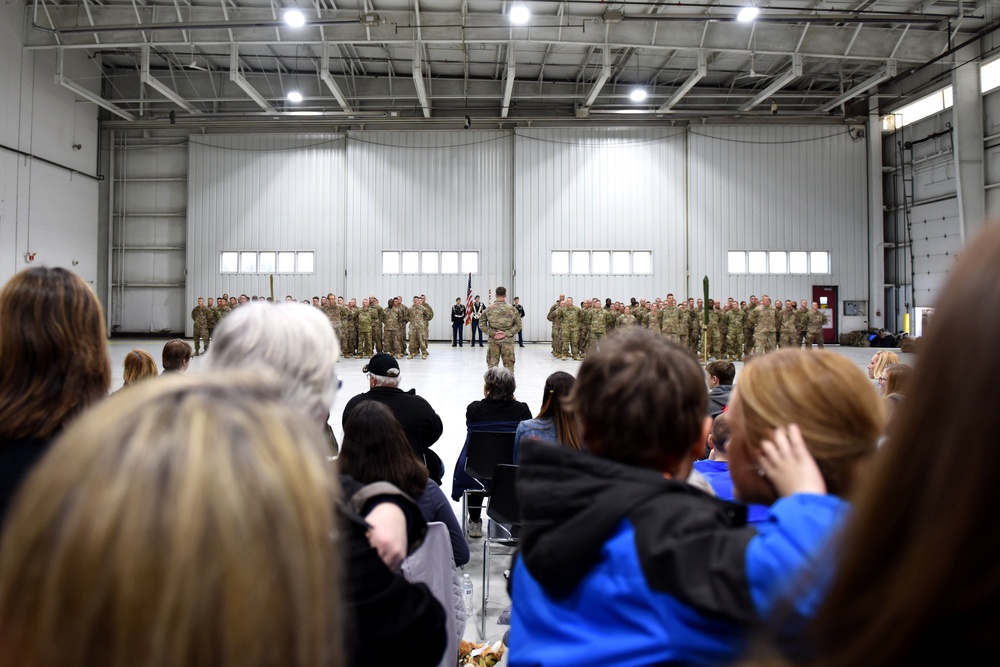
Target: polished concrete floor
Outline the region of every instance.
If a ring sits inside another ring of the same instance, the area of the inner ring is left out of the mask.
[[[446,465],[444,491],[450,495],[452,472],[466,435],[465,412],[467,404],[484,396],[482,376],[486,369],[486,348],[454,347],[443,341],[429,344],[429,359],[400,359],[402,390],[415,388],[418,394],[428,400],[441,417],[444,425],[443,435],[434,448]],[[527,403],[534,415],[539,411],[545,379],[551,373],[562,369],[575,375],[581,362],[558,360],[551,356],[549,342],[525,343],[525,348],[516,348],[517,399]],[[331,422],[339,441],[344,433],[341,424],[343,407],[352,396],[368,390],[367,377],[361,370],[367,359],[340,359],[339,364],[343,384],[331,413]],[[509,603],[503,571],[509,567],[509,558],[497,556],[490,561],[490,602],[487,607],[486,639],[494,641],[502,636],[507,627],[496,624],[497,616]],[[122,385],[122,359],[133,348],[147,350],[159,362],[165,339],[138,339],[116,338],[109,342],[112,364],[113,389]],[[471,543],[472,559],[463,571],[470,573],[476,588],[476,619],[470,619],[465,638],[479,642],[478,615],[480,611],[483,557],[482,540],[472,539]],[[864,370],[876,350],[868,348],[845,348],[831,345],[830,349],[847,357]],[[192,359],[191,372],[198,372],[205,356]],[[913,363],[909,355],[900,355],[904,363]],[[737,384],[742,363],[737,362]],[[460,510],[460,503],[455,503],[456,515]]]

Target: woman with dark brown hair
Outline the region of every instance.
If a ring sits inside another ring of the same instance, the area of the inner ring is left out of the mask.
[[[1000,449],[996,445],[1000,419],[993,407],[1000,404],[996,356],[989,332],[1000,330],[1000,228],[993,226],[970,243],[950,275],[922,347],[911,388],[890,425],[888,441],[876,458],[871,474],[857,498],[853,516],[844,534],[837,568],[824,601],[807,634],[808,654],[793,657],[794,662],[827,667],[986,664],[995,660],[997,638],[1000,634],[1000,578],[996,564],[1000,541],[995,512],[996,485],[1000,469]]]
[[[337,462],[341,472],[364,484],[386,481],[397,487],[416,501],[425,520],[445,523],[449,530],[456,566],[466,565],[470,558],[469,547],[449,501],[438,485],[429,479],[427,468],[417,457],[397,419],[387,407],[375,401],[363,401],[352,410],[346,422],[343,443]]]
[[[34,267],[20,272],[10,279],[0,291],[0,521],[5,516],[9,502],[25,476],[46,451],[49,443],[68,423],[88,406],[107,396],[111,374],[101,307],[92,289],[76,274],[61,268]]]
[[[514,446],[515,461],[517,462],[522,439],[532,438],[553,441],[577,450],[581,449],[579,433],[573,413],[565,404],[575,382],[575,377],[563,371],[557,371],[548,376],[545,383],[541,410],[535,418],[522,421],[517,427]]]

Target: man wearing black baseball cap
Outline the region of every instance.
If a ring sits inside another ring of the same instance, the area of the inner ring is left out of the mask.
[[[380,353],[373,356],[361,371],[368,373],[370,390],[353,397],[346,405],[343,414],[342,425],[346,424],[353,409],[363,401],[370,400],[381,403],[390,409],[400,423],[411,445],[418,456],[427,466],[430,477],[440,484],[444,473],[443,461],[429,448],[441,437],[443,430],[442,420],[426,400],[416,395],[415,389],[404,391],[399,389],[400,369],[397,361],[392,355]]]

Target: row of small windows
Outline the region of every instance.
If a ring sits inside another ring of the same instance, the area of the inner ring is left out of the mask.
[[[479,251],[382,251],[382,274],[479,274]]]
[[[728,273],[733,274],[826,274],[830,273],[830,253],[826,251],[728,251]]]
[[[551,252],[551,274],[560,274],[589,275],[611,274],[615,275],[652,274],[652,253],[648,251],[592,251],[578,250],[568,251],[560,250]]]
[[[313,273],[315,269],[315,255],[313,251],[222,251],[220,259],[220,273],[270,274],[275,273]]]
[[[883,131],[893,131],[907,125],[945,110],[953,106],[953,87],[948,86],[902,107],[891,114],[882,117],[881,124]],[[996,88],[1000,87],[1000,59],[996,59],[981,66],[980,73],[981,93],[985,93]]]

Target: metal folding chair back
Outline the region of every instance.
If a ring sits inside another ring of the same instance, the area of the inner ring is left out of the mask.
[[[474,479],[487,489],[492,478],[494,469],[499,465],[513,463],[515,432],[511,431],[494,432],[490,431],[470,431],[469,437],[465,471]]]

